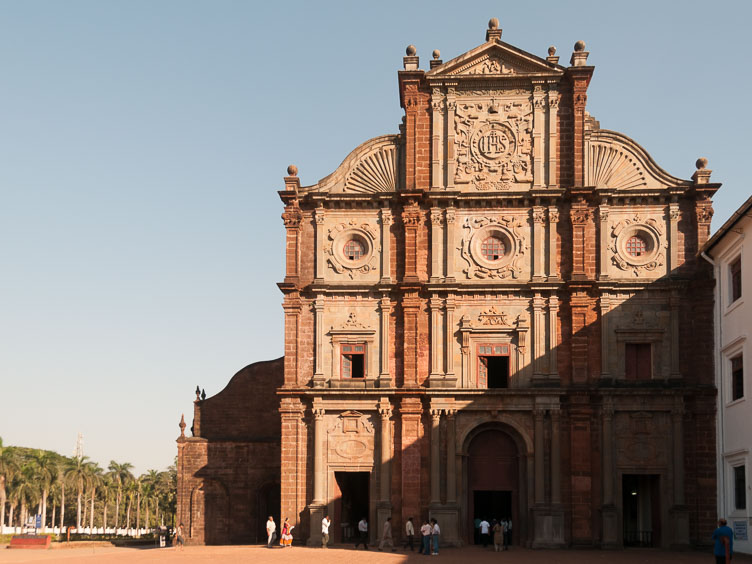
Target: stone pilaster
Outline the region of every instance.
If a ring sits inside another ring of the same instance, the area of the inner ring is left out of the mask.
[[[670,510],[670,521],[672,528],[671,548],[688,548],[690,540],[689,527],[689,509],[685,503],[685,484],[683,420],[684,414],[684,402],[682,396],[676,396],[671,410],[672,432],[672,459],[673,481],[673,505]]]
[[[455,190],[454,180],[456,168],[455,133],[454,125],[447,127],[447,145],[446,149],[447,165],[446,186],[448,190]],[[456,106],[455,89],[450,86],[447,91],[446,106],[446,120],[447,124],[454,124]]]
[[[545,144],[544,142],[546,130],[546,94],[543,89],[543,81],[533,80],[533,133],[532,148],[533,152],[532,156],[533,160],[533,189],[539,189],[543,188],[545,182],[544,169]]]
[[[410,516],[420,515],[421,509],[420,495],[421,487],[421,472],[422,406],[419,398],[409,397],[402,398],[399,409],[401,420],[401,441],[402,449],[401,454],[402,458],[401,495],[401,505],[403,522]]]
[[[618,511],[614,502],[615,477],[614,470],[614,437],[613,426],[614,408],[611,398],[604,398],[602,409],[602,464],[603,498],[601,510],[603,534],[602,548],[617,548],[619,535],[618,526]]]
[[[557,168],[558,128],[558,117],[559,93],[554,84],[550,84],[548,94],[548,105],[549,109],[548,114],[548,161],[547,166],[548,178],[547,183],[549,188],[557,187],[559,182],[557,174]]]
[[[443,172],[442,168],[443,142],[443,118],[445,113],[443,96],[439,88],[434,88],[431,99],[432,109],[432,131],[431,180],[431,190],[439,190],[443,189]]]
[[[678,290],[672,290],[670,298],[671,324],[671,359],[670,378],[674,380],[678,380],[682,378],[680,367],[680,299]]]
[[[325,208],[321,205],[316,208],[314,213],[315,223],[315,281],[319,283],[323,282],[325,269],[324,249],[325,243],[324,227],[325,215]]]
[[[559,218],[559,210],[555,207],[552,206],[548,208],[548,234],[549,238],[548,247],[548,279],[556,280],[560,278],[557,260],[557,230]]]
[[[391,283],[391,244],[390,229],[393,222],[392,214],[390,208],[382,208],[380,212],[381,226],[381,283]]]
[[[678,240],[679,206],[674,197],[669,205],[668,214],[669,236],[669,259],[668,270],[669,274],[679,266],[678,261],[678,256],[680,245]]]
[[[559,301],[555,294],[551,294],[548,299],[548,323],[549,321],[548,336],[549,377],[552,382],[559,382],[558,363],[558,346],[559,348],[558,327]]]
[[[534,454],[535,458],[534,463],[534,501],[536,505],[542,505],[545,501],[544,492],[545,494],[544,485],[545,474],[544,457],[545,450],[544,441],[544,423],[545,409],[541,407],[535,407],[534,412]]]
[[[431,232],[431,268],[430,281],[433,283],[439,282],[443,276],[442,265],[442,241],[443,237],[442,228],[442,212],[440,208],[434,207],[430,209]]]
[[[533,307],[533,325],[532,329],[533,333],[533,349],[532,353],[533,361],[533,383],[541,383],[548,380],[547,374],[545,369],[546,353],[546,328],[544,308],[545,300],[540,293],[536,292],[532,301]]]
[[[431,326],[430,330],[431,344],[431,354],[430,356],[431,368],[429,384],[432,387],[443,385],[442,358],[443,360],[443,344],[442,339],[443,335],[441,314],[442,300],[435,295],[429,301]]]
[[[390,419],[392,414],[391,406],[387,398],[381,398],[379,405],[380,427],[380,449],[379,496],[381,504],[390,504],[391,500],[391,474],[392,456],[391,423]]]
[[[379,388],[385,388],[392,387],[393,384],[390,372],[390,344],[389,340],[390,328],[390,319],[392,308],[392,304],[388,294],[384,293],[379,301],[380,323],[380,363]]]
[[[431,460],[430,465],[431,471],[430,494],[430,501],[431,505],[440,505],[440,424],[441,410],[432,408],[430,412],[431,416],[431,427],[430,444]]]
[[[445,383],[447,387],[456,387],[457,381],[454,369],[454,333],[455,329],[454,320],[454,315],[456,307],[454,297],[447,297],[445,301],[445,341],[444,345],[445,361]]]
[[[451,283],[455,281],[455,275],[454,258],[456,249],[455,248],[455,224],[456,212],[455,208],[450,207],[445,211],[446,224],[445,269],[446,282]]]
[[[604,203],[598,207],[599,225],[599,273],[598,277],[600,280],[604,280],[608,278],[608,254],[609,232],[608,226],[609,210],[609,206]]]
[[[601,379],[611,378],[609,362],[611,356],[605,352],[609,351],[611,336],[609,325],[609,314],[611,307],[610,297],[606,295],[602,295],[599,299],[600,313],[601,334],[600,338],[601,342],[601,350],[604,352],[601,355]]]
[[[320,388],[325,386],[325,376],[323,366],[324,330],[324,317],[325,301],[323,296],[319,295],[314,301],[315,321],[315,371],[313,379],[314,387]]]
[[[544,266],[546,249],[545,226],[545,208],[541,206],[534,206],[532,209],[533,231],[533,280],[543,280],[545,277],[545,270]]]

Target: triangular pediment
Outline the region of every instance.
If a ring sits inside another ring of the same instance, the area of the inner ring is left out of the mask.
[[[427,78],[455,77],[460,76],[479,76],[512,77],[529,75],[534,76],[546,75],[551,76],[561,76],[564,72],[564,68],[557,64],[552,63],[500,41],[492,41],[482,45],[432,69],[425,74]]]

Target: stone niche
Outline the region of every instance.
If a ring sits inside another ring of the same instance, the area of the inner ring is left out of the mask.
[[[612,211],[609,215],[605,233],[607,253],[606,272],[610,278],[626,278],[635,279],[658,278],[667,275],[667,259],[669,244],[665,219],[660,212],[638,212],[616,213]]]
[[[482,280],[509,281],[528,280],[531,276],[531,268],[529,254],[530,229],[527,214],[517,213],[494,213],[459,216],[455,236],[460,243],[456,251],[459,255],[454,262],[457,266],[457,275],[462,279],[482,281]],[[502,246],[502,254],[499,260],[489,260],[484,254],[484,244],[492,238]]]
[[[381,276],[381,237],[379,219],[375,216],[341,217],[327,217],[324,223],[323,236],[323,259],[325,268],[324,273],[325,280],[344,282],[377,282]]]
[[[343,465],[349,468],[353,465],[372,468],[374,461],[374,449],[375,443],[374,428],[369,416],[357,411],[345,411],[337,415],[327,416],[327,464],[336,466]]]

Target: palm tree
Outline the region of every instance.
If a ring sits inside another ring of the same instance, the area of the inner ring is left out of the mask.
[[[144,487],[144,493],[146,509],[146,527],[150,529],[149,508],[151,499],[157,499],[158,491],[159,473],[155,470],[151,469],[146,474],[142,476]],[[157,507],[157,519],[158,517],[158,505]]]
[[[115,528],[117,529],[119,523],[120,513],[120,503],[122,498],[123,488],[126,483],[133,478],[131,471],[133,465],[129,463],[118,463],[113,460],[110,463],[109,467],[110,473],[117,487],[116,506]]]
[[[100,479],[100,490],[103,500],[103,504],[102,526],[106,535],[107,527],[107,516],[108,506],[110,499],[110,494],[113,487],[113,483],[111,475],[108,473],[102,475]]]
[[[60,486],[61,495],[60,496],[60,534],[62,535],[64,526],[65,504],[65,489],[67,478],[65,474],[65,467],[61,466],[58,469],[58,482]],[[65,463],[67,464],[68,460],[66,459]]]
[[[136,480],[131,476],[125,484],[124,488],[128,501],[126,519],[126,528],[130,530],[130,523],[131,511],[133,500],[135,495],[136,487]]]
[[[5,507],[7,500],[7,496],[6,485],[11,481],[14,474],[18,469],[18,457],[13,447],[3,447],[2,442],[0,438],[0,532],[5,524]]]
[[[42,491],[41,492],[41,504],[42,528],[46,527],[47,501],[48,496],[51,485],[57,473],[57,462],[51,453],[47,451],[37,450],[33,452],[33,461],[36,467],[37,473]]]
[[[96,462],[89,462],[87,466],[87,484],[90,490],[91,499],[90,520],[89,529],[90,527],[90,533],[93,533],[94,527],[94,506],[96,491],[102,480],[102,470]]]
[[[140,532],[137,531],[140,529],[140,518],[141,500],[141,496],[143,484],[143,476],[141,476],[135,480],[135,489],[137,498],[136,509],[137,514],[136,518],[136,522],[137,536],[140,536]]]
[[[27,463],[21,469],[21,471],[16,474],[14,487],[16,499],[20,504],[20,518],[22,526],[26,522],[27,518],[28,508],[38,501],[38,495],[36,485],[38,479],[36,473],[36,469],[32,463]]]
[[[84,486],[87,475],[88,457],[85,456],[71,458],[65,475],[65,478],[70,480],[73,483],[77,484],[78,488],[77,501],[77,519],[76,526],[77,532],[81,527],[81,517],[82,503],[81,503],[84,491]]]

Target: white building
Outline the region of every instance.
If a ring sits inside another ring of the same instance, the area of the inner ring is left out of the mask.
[[[750,468],[752,464],[752,367],[752,198],[751,196],[707,242],[702,249],[702,255],[714,265],[716,283],[715,292],[715,369],[718,398],[717,449],[718,453],[718,515],[727,518],[729,526],[735,531],[735,551],[752,554],[752,544],[749,531],[752,526],[752,484]]]

